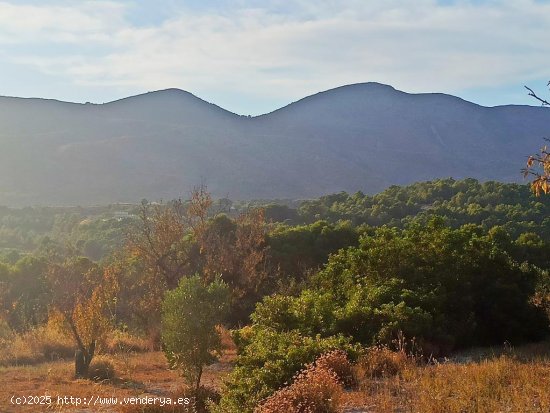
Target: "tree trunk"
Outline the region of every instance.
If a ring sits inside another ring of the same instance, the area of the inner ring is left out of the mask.
[[[197,395],[200,387],[201,378],[203,369],[202,364],[199,368],[197,378],[196,387],[195,387]]]
[[[95,351],[95,340],[92,340],[91,344],[86,348],[82,349],[80,348],[76,350],[75,355],[75,376],[78,378],[84,378],[88,377],[88,373],[90,364],[93,358]]]
[[[88,370],[86,366],[84,354],[82,350],[78,349],[77,349],[75,353],[75,377],[78,378],[83,378],[87,376]]]
[[[67,317],[67,320],[70,326],[73,333],[74,338],[77,343],[78,348],[75,353],[75,378],[84,378],[88,376],[88,372],[90,364],[95,352],[96,341],[93,339],[87,349],[82,340],[71,317]]]

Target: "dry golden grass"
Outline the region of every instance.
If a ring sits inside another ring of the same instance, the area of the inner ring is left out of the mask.
[[[127,332],[119,331],[118,330],[112,332],[107,336],[105,352],[110,354],[125,353],[129,352],[134,353],[146,352],[155,350],[151,347],[151,342],[149,339],[138,337]]]
[[[12,395],[24,396],[39,395],[87,397],[92,394],[104,397],[122,397],[147,395],[151,396],[168,397],[181,393],[183,381],[175,371],[169,370],[166,360],[162,352],[149,352],[145,353],[125,353],[104,356],[100,358],[113,364],[116,376],[113,380],[98,382],[82,379],[74,380],[74,362],[61,360],[33,365],[0,367],[0,413],[27,413],[44,411],[113,412],[113,407],[77,408],[67,406],[61,408],[37,410],[35,406],[14,406],[9,403]],[[222,385],[222,381],[232,368],[232,363],[235,358],[235,352],[227,352],[222,358],[220,363],[207,367],[203,375],[203,386],[219,390]]]
[[[416,365],[416,361],[410,357],[403,351],[393,351],[386,347],[382,346],[372,347],[367,349],[364,355],[361,356],[354,367],[354,374],[357,380],[363,381],[376,378],[393,376],[401,372],[406,369]]]
[[[550,412],[550,343],[543,343],[512,350],[495,351],[480,349],[439,364],[421,365],[399,353],[392,353],[385,349],[370,350],[353,368],[359,384],[351,391],[341,392],[340,387],[331,387],[334,382],[328,377],[314,379],[313,384],[323,390],[317,402],[334,398],[340,404],[339,411],[348,412],[390,413],[473,413],[508,412],[519,413]],[[176,372],[169,370],[163,352],[124,352],[101,357],[114,366],[116,378],[98,383],[88,380],[74,380],[74,362],[67,360],[48,361],[30,366],[16,366],[0,367],[0,412],[13,413],[37,412],[36,406],[11,406],[9,400],[12,395],[64,395],[82,397],[92,394],[104,397],[119,397],[148,395],[170,397],[182,394],[183,381]],[[203,385],[220,391],[224,377],[230,372],[235,355],[234,348],[227,339],[227,350],[219,363],[207,368],[203,377]],[[348,367],[336,353],[326,363],[330,371],[341,370],[340,376],[348,376]],[[305,381],[294,390],[293,400],[305,401],[314,398],[310,391],[312,387]],[[112,407],[78,409],[68,406],[45,411],[112,412]],[[176,412],[177,410],[151,408],[149,412]],[[324,406],[331,410],[335,404]]]
[[[465,363],[449,362],[426,366],[416,366],[410,363],[393,376],[364,378],[356,391],[346,394],[344,403],[350,412],[355,408],[362,407],[362,411],[382,413],[396,412],[405,413],[474,413],[504,412],[525,413],[550,412],[550,361],[545,355],[528,359],[509,354],[504,354],[493,358]]]
[[[312,364],[299,373],[294,379],[293,383],[277,391],[263,402],[255,409],[255,413],[337,413],[341,397],[343,390],[342,385],[337,376],[333,371],[323,368],[318,368]]]
[[[22,334],[16,334],[12,332],[5,332],[0,339],[0,366],[23,365],[29,365],[64,359],[68,360],[74,358],[75,345],[70,334],[61,330],[54,325],[47,324]],[[129,354],[152,351],[149,340],[119,331],[113,331],[107,337],[106,343],[98,348],[98,353],[109,354]]]
[[[88,378],[97,382],[107,381],[115,379],[116,374],[114,365],[111,360],[107,357],[103,356],[94,357],[89,367]]]
[[[43,326],[22,334],[13,334],[9,339],[5,340],[0,343],[0,366],[33,364],[73,357],[74,353],[74,344],[69,337],[55,329],[48,326]]]

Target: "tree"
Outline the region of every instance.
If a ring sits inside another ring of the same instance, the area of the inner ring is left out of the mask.
[[[307,336],[344,334],[367,346],[381,343],[391,345],[401,333],[410,338],[415,337],[418,344],[431,352],[446,353],[454,349],[477,345],[487,345],[509,341],[513,343],[538,339],[546,334],[548,322],[542,310],[531,303],[536,291],[538,271],[528,265],[520,265],[511,260],[508,253],[499,246],[508,242],[499,229],[485,234],[481,227],[469,224],[454,230],[446,226],[442,218],[434,217],[426,224],[411,222],[407,229],[381,227],[372,234],[363,236],[358,247],[350,247],[330,256],[328,263],[311,281],[311,285],[296,297],[267,296],[251,316],[255,326],[276,331],[298,330]]]
[[[69,258],[60,263],[51,263],[48,270],[48,277],[52,293],[52,310],[60,313],[67,324],[77,346],[77,351],[75,355],[75,377],[86,377],[97,347],[102,342],[110,328],[110,315],[109,311],[111,299],[115,295],[118,288],[116,281],[109,270],[102,271],[97,265],[85,258]]]
[[[162,335],[163,349],[171,367],[180,371],[182,375],[189,385],[198,390],[204,366],[213,363],[221,350],[221,339],[218,327],[221,323],[228,307],[229,291],[226,285],[219,278],[206,285],[199,276],[195,276],[181,279],[177,288],[166,293],[162,308]]]
[[[14,267],[10,267],[0,264],[0,308],[6,310],[6,320],[11,328],[17,331],[23,331],[34,327],[46,321],[47,317],[47,310],[50,294],[49,288],[45,275],[47,264],[45,259],[30,256],[26,256],[18,260]]]
[[[546,194],[550,192],[550,154],[546,145],[541,149],[539,154],[532,155],[528,157],[526,168],[522,169],[525,177],[530,175],[534,177],[531,183],[531,187],[534,193],[538,196],[542,193]],[[524,86],[529,91],[529,95],[541,103],[542,106],[550,106],[550,102],[547,100],[538,96],[530,87]],[[550,82],[546,85],[550,87]]]
[[[256,302],[261,298],[267,278],[266,263],[267,244],[266,239],[267,228],[262,209],[253,209],[240,214],[234,221],[223,215],[219,215],[209,222],[197,240],[200,248],[202,261],[202,276],[207,281],[211,281],[219,276],[227,283],[231,291],[231,314],[228,319],[233,325],[246,321]]]
[[[204,185],[194,189],[188,202],[177,200],[164,205],[153,205],[142,201],[139,223],[128,239],[129,252],[143,262],[146,273],[150,274],[152,282],[163,282],[166,289],[172,289],[176,287],[180,278],[187,274],[199,273],[206,283],[219,276],[227,283],[232,293],[232,321],[236,323],[245,320],[261,296],[261,289],[266,279],[266,238],[267,228],[262,209],[251,209],[232,219],[223,214],[211,217],[213,201]]]
[[[167,205],[142,202],[139,213],[139,221],[135,228],[128,235],[128,249],[131,255],[139,258],[153,278],[161,278],[168,288],[174,288],[185,271],[189,261],[189,244],[185,242],[185,235],[189,232],[186,220],[186,211],[182,201],[178,200],[172,202]]]

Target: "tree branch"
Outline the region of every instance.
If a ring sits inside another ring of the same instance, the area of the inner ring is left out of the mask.
[[[526,86],[523,86],[529,91],[528,95],[534,98],[540,102],[544,106],[550,106],[550,102],[549,102],[546,100],[541,98],[530,88]]]

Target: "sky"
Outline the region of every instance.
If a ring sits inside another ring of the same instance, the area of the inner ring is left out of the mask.
[[[506,104],[536,104],[523,87],[528,85],[548,97],[546,84],[550,78],[550,0],[272,0],[189,0],[108,0],[80,1],[58,0],[0,0],[0,95],[49,98],[67,101],[101,103],[158,89],[181,88],[235,113],[256,115],[269,112],[306,96],[341,85],[373,81],[392,85],[397,89],[412,93],[433,92],[449,93],[486,106]]]

